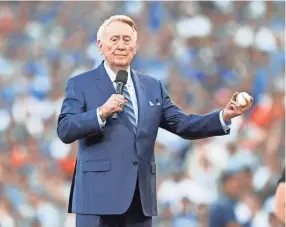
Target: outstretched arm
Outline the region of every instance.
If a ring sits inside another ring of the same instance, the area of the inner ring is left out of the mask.
[[[218,111],[204,115],[194,115],[196,114],[185,115],[177,106],[173,104],[164,87],[160,82],[163,103],[162,108],[162,113],[160,127],[165,129],[186,139],[198,139],[205,138],[213,136],[225,135],[230,133],[230,130],[228,129],[225,131],[220,119],[220,111]]]
[[[251,106],[254,98],[250,97],[250,101],[245,107],[241,107],[236,101],[236,98],[239,92],[235,92],[229,102],[223,110],[203,115],[193,115],[195,114],[186,115],[176,106],[172,102],[164,86],[160,83],[162,95],[163,102],[163,106],[161,122],[160,127],[161,127],[184,138],[189,139],[195,139],[208,138],[206,137],[225,135],[230,133],[230,129],[229,127],[231,119],[242,114],[248,110]]]

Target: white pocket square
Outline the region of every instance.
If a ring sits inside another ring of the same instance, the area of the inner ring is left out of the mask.
[[[149,105],[152,106],[154,106],[154,104],[150,101],[149,100]]]

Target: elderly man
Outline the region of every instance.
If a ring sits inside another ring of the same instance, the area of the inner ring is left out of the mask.
[[[152,216],[157,215],[156,194],[156,164],[154,156],[154,146],[158,128],[161,127],[186,139],[198,139],[229,134],[230,132],[229,126],[231,118],[238,116],[250,108],[252,101],[243,109],[235,102],[237,91],[223,110],[204,115],[186,115],[177,107],[173,104],[161,82],[149,76],[130,69],[130,64],[136,52],[137,29],[133,20],[126,16],[117,15],[106,20],[98,30],[98,47],[105,60],[95,69],[69,79],[67,84],[65,97],[58,120],[57,131],[59,138],[65,143],[71,143],[78,140],[78,157],[73,180],[70,197],[69,212],[76,213],[76,227],[123,226],[152,227]],[[128,78],[122,94],[116,94],[116,75],[121,70],[125,70],[128,74]],[[118,118],[114,120],[112,116],[114,112],[118,113]]]

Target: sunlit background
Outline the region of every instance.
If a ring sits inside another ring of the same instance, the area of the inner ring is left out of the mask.
[[[223,108],[235,91],[246,91],[254,97],[255,102],[252,109],[247,114],[232,120],[231,135],[193,141],[187,141],[165,131],[159,131],[155,148],[157,167],[157,188],[159,216],[153,220],[156,227],[209,227],[208,220],[210,216],[223,215],[221,210],[213,206],[219,199],[227,177],[240,176],[232,180],[240,185],[238,202],[233,207],[237,221],[243,227],[278,227],[279,225],[273,214],[273,197],[278,180],[284,167],[285,135],[285,2],[268,1],[236,2],[224,1],[212,2],[26,2],[0,2],[0,183],[0,227],[74,227],[74,215],[67,215],[67,205],[72,175],[77,153],[77,144],[65,145],[58,139],[55,128],[63,97],[67,79],[97,66],[103,60],[97,51],[96,40],[97,30],[102,22],[110,16],[116,14],[126,14],[134,19],[139,30],[139,52],[133,62],[133,68],[146,73],[163,81],[173,101],[187,113],[202,114]]]

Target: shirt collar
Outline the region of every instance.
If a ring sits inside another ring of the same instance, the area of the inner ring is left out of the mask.
[[[115,82],[116,76],[116,72],[115,74],[113,70],[112,72],[112,70],[108,65],[105,60],[104,63],[104,67],[106,71],[112,82],[113,83]],[[127,70],[128,74],[127,85],[130,85],[131,81],[130,66],[128,66]]]

